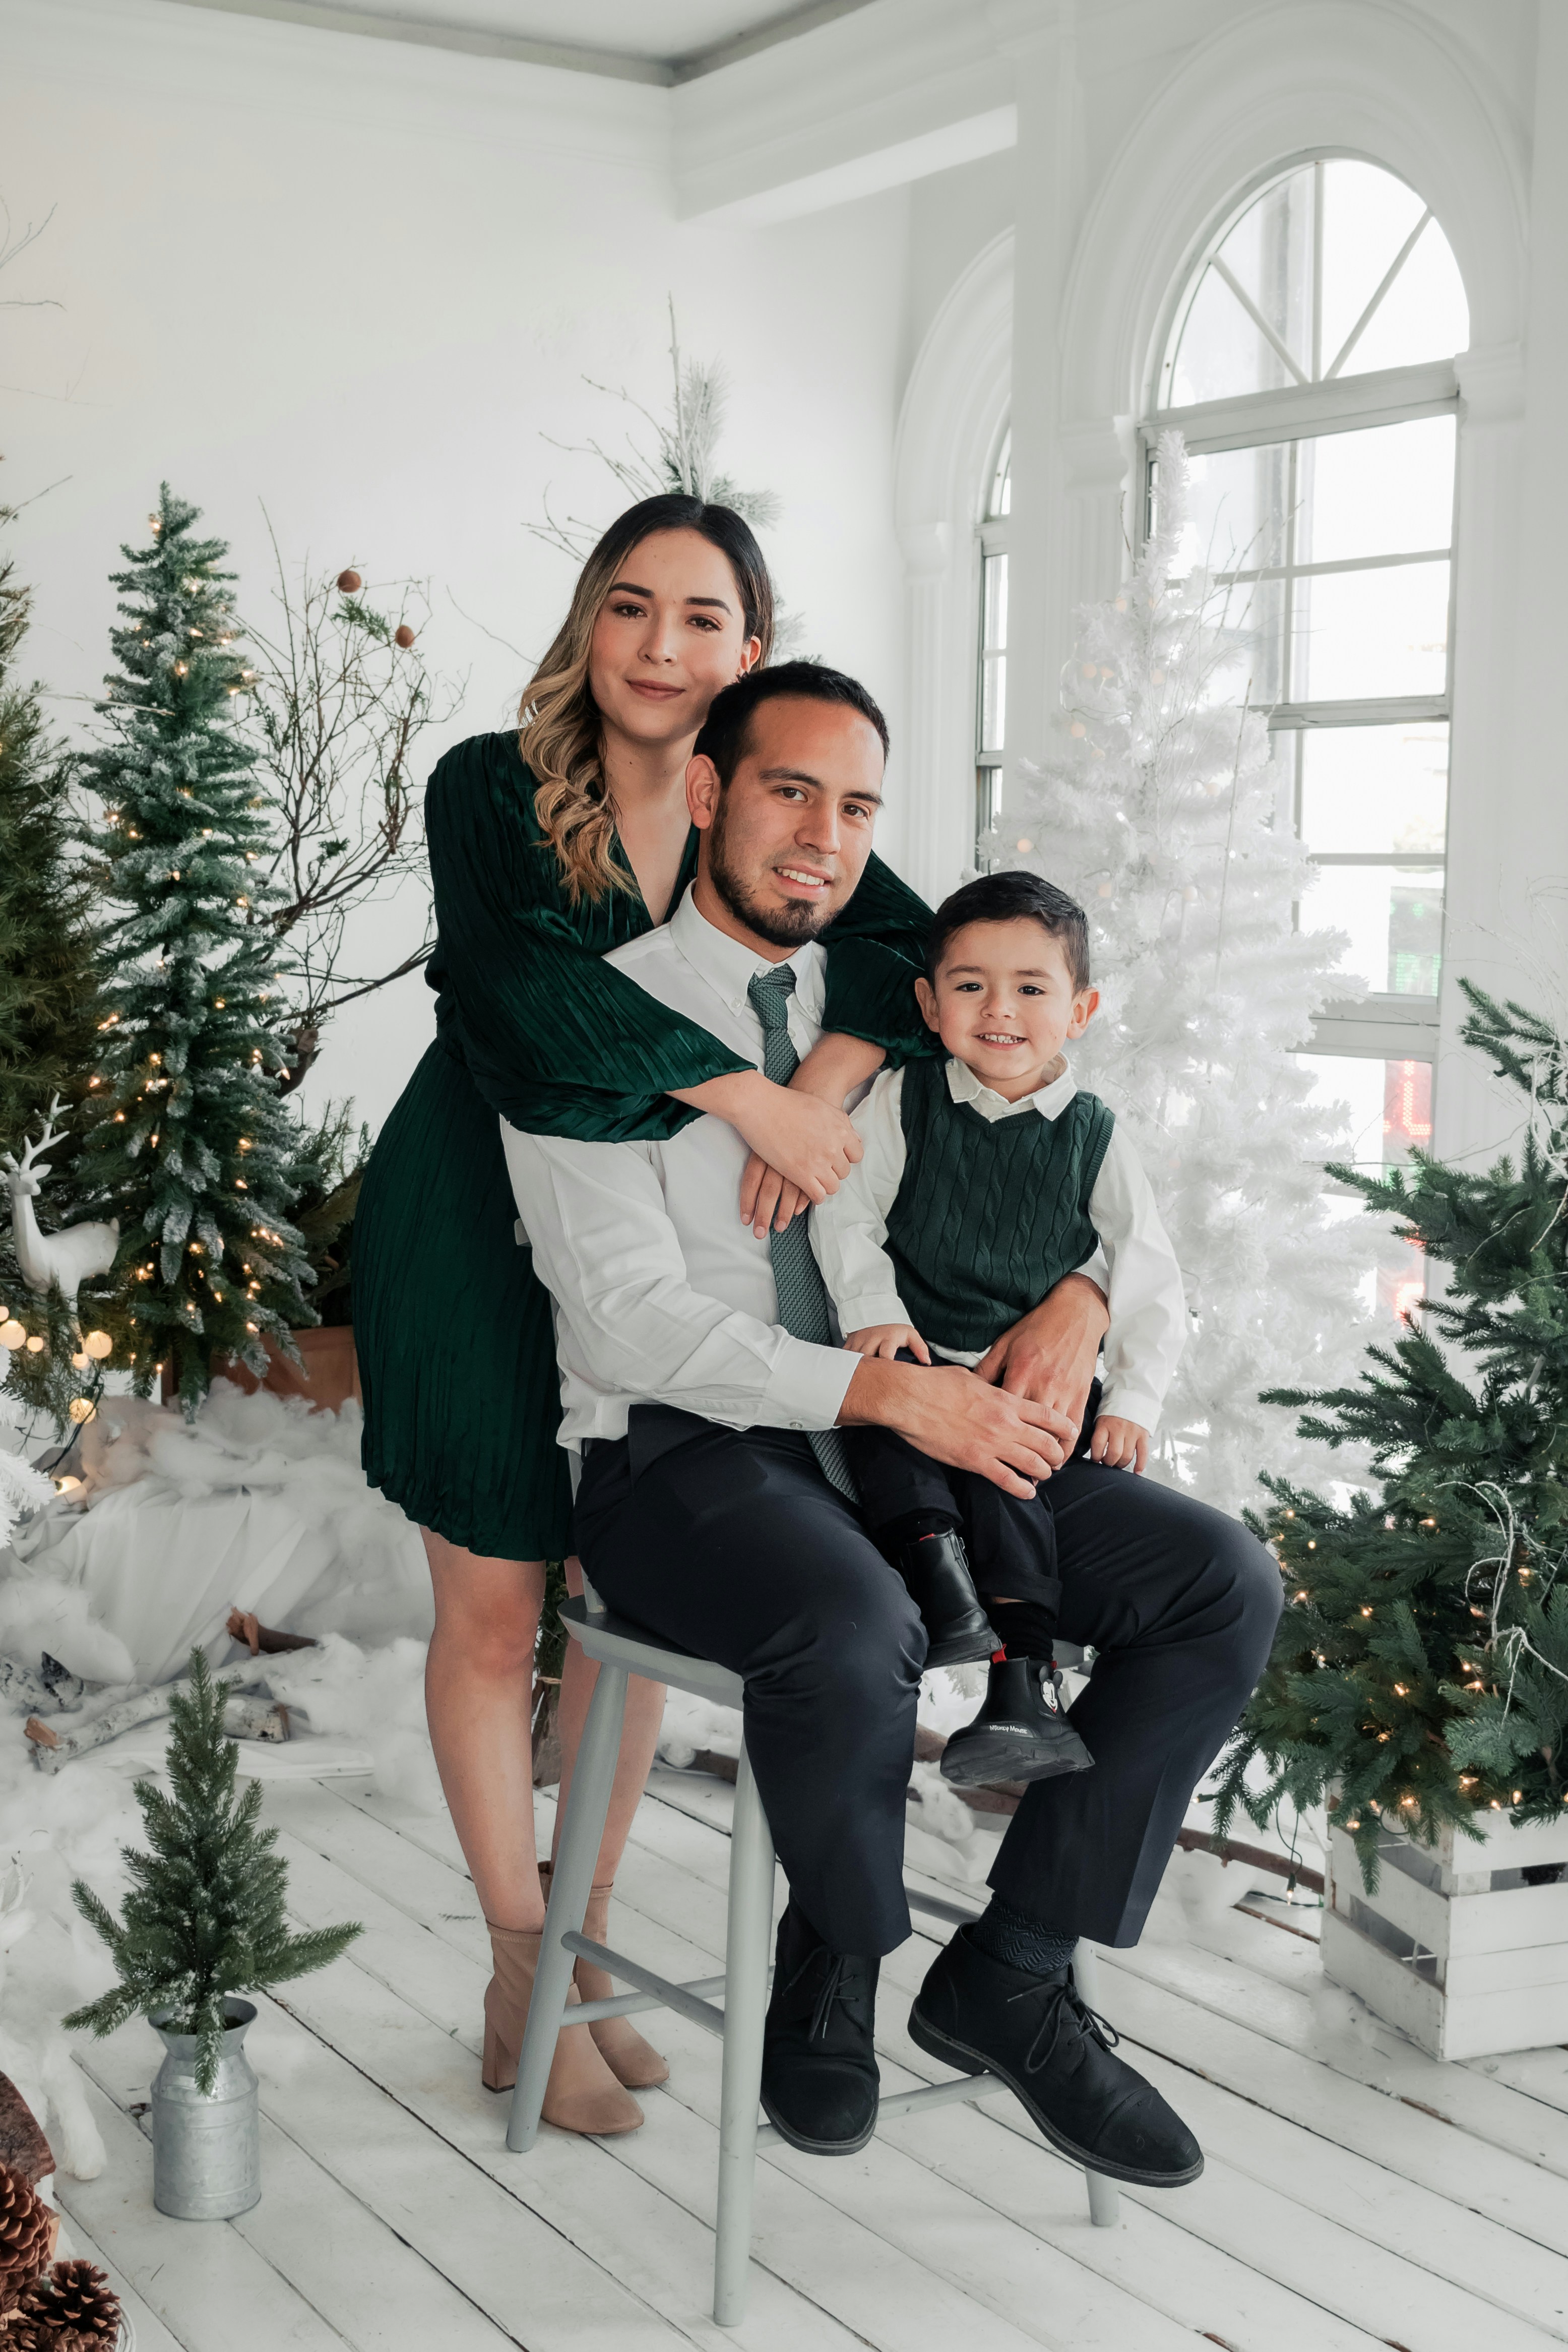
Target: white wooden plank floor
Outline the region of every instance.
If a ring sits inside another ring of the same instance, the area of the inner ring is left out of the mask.
[[[601,2145],[548,2131],[529,2158],[505,2151],[506,2103],[480,2088],[476,2058],[488,1940],[448,1822],[372,1799],[353,1780],[268,1786],[300,1922],[361,1918],[367,1933],[334,1967],[264,2002],[248,2043],[262,2084],[264,2200],[233,2224],[180,2224],[151,2207],[151,2150],[137,2121],[156,2050],[141,2025],[82,2053],[110,2162],[97,2182],[59,2184],[77,2248],[112,2270],[147,2352],[643,2352],[689,2345],[758,2352],[1170,2352],[1205,2341],[1240,2352],[1519,2351],[1568,2341],[1568,2052],[1554,2050],[1444,2067],[1385,2029],[1354,2026],[1343,2001],[1322,2001],[1316,1944],[1271,1921],[1232,1911],[1189,1939],[1103,1956],[1104,2004],[1134,2060],[1192,2121],[1209,2159],[1201,2181],[1180,2192],[1125,2191],[1117,2229],[1091,2228],[1081,2174],[1050,2152],[1008,2097],[894,2122],[856,2158],[825,2162],[772,2150],[760,2165],[751,2307],[738,2332],[718,2331],[709,2311],[719,2046],[680,2019],[655,2016],[651,2032],[673,2060],[670,2088],[648,2096],[643,2132]],[[722,1948],[730,1791],[710,1780],[656,1772],[620,1879],[615,1939],[677,1978],[715,1973]],[[905,2033],[907,2009],[935,1946],[922,1932],[883,1964],[877,2038],[886,2088],[940,2075]]]

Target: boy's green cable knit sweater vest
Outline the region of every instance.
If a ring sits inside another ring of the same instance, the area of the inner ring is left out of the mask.
[[[887,1221],[887,1244],[905,1310],[927,1341],[951,1350],[984,1349],[1093,1253],[1097,1239],[1087,1206],[1113,1129],[1113,1113],[1096,1097],[1080,1091],[1054,1121],[1031,1110],[990,1121],[972,1106],[952,1101],[943,1059],[908,1063],[902,1076],[901,1116],[906,1149],[905,1169]]]

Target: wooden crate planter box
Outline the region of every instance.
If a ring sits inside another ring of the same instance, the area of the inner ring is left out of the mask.
[[[1482,1844],[1447,1831],[1435,1847],[1422,1846],[1391,1830],[1385,1835],[1377,1892],[1367,1895],[1351,1837],[1331,1829],[1321,1948],[1325,1975],[1359,1996],[1372,2011],[1440,2059],[1462,2059],[1568,2042],[1568,1807],[1563,1819],[1519,1829],[1500,1813]],[[1563,1869],[1556,1883],[1529,1883],[1523,1873]]]

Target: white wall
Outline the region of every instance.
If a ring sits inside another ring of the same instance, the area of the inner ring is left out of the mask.
[[[664,405],[667,291],[694,352],[723,355],[734,381],[728,456],[740,480],[778,488],[786,512],[768,551],[812,649],[857,672],[896,709],[903,656],[890,475],[904,305],[908,197],[898,191],[773,227],[675,219],[667,91],[142,0],[1,0],[0,191],[16,218],[55,216],[0,289],[62,307],[7,311],[0,427],[5,497],[28,505],[12,530],[21,569],[38,592],[33,661],[75,720],[107,667],[110,571],[121,539],[140,539],[163,475],[232,542],[246,600],[266,596],[264,501],[285,551],[379,578],[430,574],[437,592],[429,650],[443,667],[472,672],[465,709],[446,738],[503,724],[570,592],[570,565],[524,533],[542,500],[606,521],[622,502],[599,469],[547,446],[624,432],[617,404],[582,387],[585,373]],[[339,1016],[312,1081],[379,1125],[431,1031],[428,992],[416,978]]]

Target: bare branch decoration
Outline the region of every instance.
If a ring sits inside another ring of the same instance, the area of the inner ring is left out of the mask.
[[[314,573],[307,563],[291,581],[268,520],[277,571],[273,628],[248,627],[256,667],[248,713],[262,792],[275,819],[275,844],[263,877],[279,895],[267,917],[288,948],[290,1087],[298,1086],[319,1051],[321,1025],[334,1011],[421,968],[434,940],[425,873],[420,787],[413,762],[413,746],[426,727],[445,725],[461,708],[466,683],[429,673],[417,645],[431,607],[422,583],[392,583],[399,601],[392,615],[377,608],[364,589],[338,585],[355,574]],[[370,974],[349,970],[348,929],[354,910],[413,878],[421,884],[420,938],[390,969]]]

